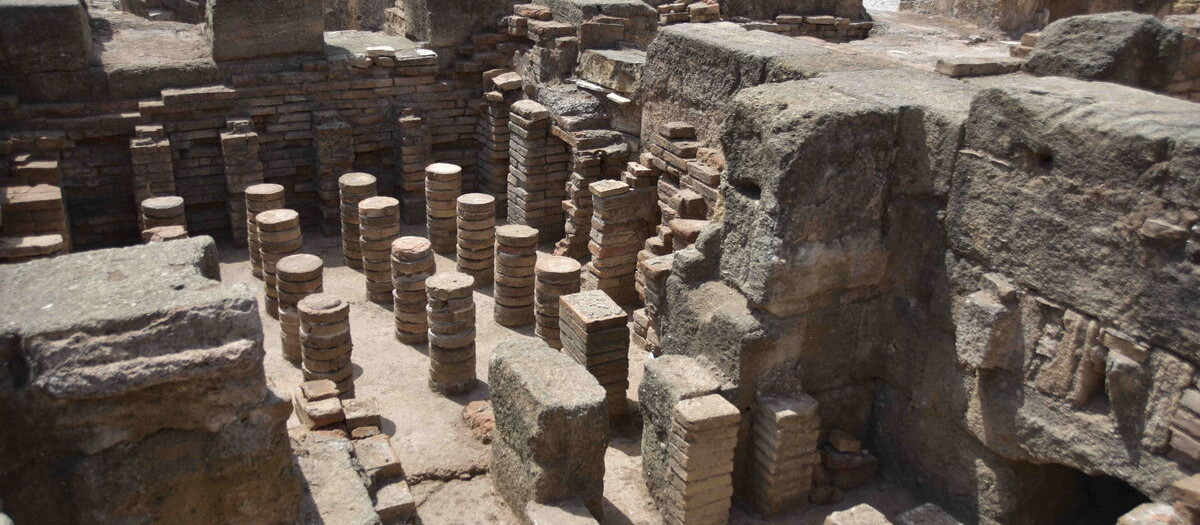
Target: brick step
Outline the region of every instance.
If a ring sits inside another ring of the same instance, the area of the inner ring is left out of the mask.
[[[33,211],[63,209],[63,203],[62,192],[60,187],[48,184],[39,184],[35,185],[24,185],[4,186],[0,187],[0,206],[5,214],[12,212],[29,212]]]
[[[57,186],[61,185],[61,172],[58,161],[52,160],[35,160],[12,166],[8,177],[0,177],[0,186],[14,186],[48,184]]]
[[[20,262],[37,258],[59,255],[65,253],[67,247],[64,237],[59,234],[21,236],[9,237],[0,237],[0,262],[7,263]]]

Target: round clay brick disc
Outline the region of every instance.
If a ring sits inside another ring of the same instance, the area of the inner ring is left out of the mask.
[[[350,190],[355,193],[360,193],[365,190],[374,190],[377,180],[373,175],[359,172],[351,172],[340,176],[338,180],[339,188],[343,190]]]
[[[456,165],[447,163],[435,163],[426,167],[425,170],[427,177],[431,177],[442,180],[446,180],[446,178],[457,176],[461,176],[462,168]]]
[[[270,210],[260,213],[256,217],[256,222],[260,230],[273,231],[280,231],[299,226],[299,216],[298,212],[288,209],[277,209],[275,210]]]
[[[400,260],[420,260],[430,255],[432,246],[429,240],[421,237],[411,236],[406,236],[398,238],[392,242],[391,249],[392,256]]]
[[[486,211],[490,209],[494,210],[495,206],[495,199],[493,196],[480,193],[468,193],[457,198],[458,210],[475,212],[482,211]]]
[[[286,280],[293,281],[309,281],[315,279],[320,276],[323,268],[323,262],[319,257],[309,254],[299,254],[295,255],[291,255],[279,260],[276,264],[276,273],[282,277],[286,275]]]
[[[252,185],[246,188],[245,193],[247,200],[258,201],[262,201],[271,200],[284,197],[285,188],[281,185],[277,184],[264,183]]]
[[[349,307],[346,303],[336,296],[331,294],[322,293],[308,296],[299,303],[298,306],[302,313],[310,313],[317,314],[332,313]]]
[[[457,298],[470,297],[474,283],[474,279],[467,275],[455,272],[443,272],[435,275],[426,280],[426,287],[428,295],[433,298],[445,300]]]
[[[496,228],[496,237],[498,242],[502,244],[514,246],[529,246],[536,245],[538,240],[538,231],[531,227],[523,225],[505,225]]]
[[[358,203],[358,209],[360,214],[368,217],[375,217],[397,215],[399,212],[399,202],[396,198],[381,196],[374,196],[363,200]]]
[[[536,264],[536,272],[539,277],[543,275],[554,276],[568,277],[572,275],[578,275],[582,268],[582,265],[574,259],[568,257],[556,256],[541,258]]]
[[[184,198],[176,196],[163,196],[150,198],[143,200],[141,204],[144,213],[151,216],[158,217],[172,217],[182,213],[184,205]]]

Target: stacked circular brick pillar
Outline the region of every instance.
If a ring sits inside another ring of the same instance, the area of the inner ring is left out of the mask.
[[[338,180],[340,192],[340,211],[342,242],[343,252],[347,266],[357,269],[363,269],[358,205],[361,201],[376,195],[377,189],[377,182],[375,177],[369,174],[356,172],[343,175]]]
[[[477,287],[493,283],[495,230],[495,213],[496,199],[488,194],[473,193],[460,196],[457,201],[457,271],[474,278]]]
[[[294,363],[299,363],[303,357],[300,338],[300,322],[298,303],[309,295],[323,292],[323,262],[319,257],[309,254],[298,254],[285,257],[275,264],[275,275],[283,357]]]
[[[366,278],[367,298],[373,302],[386,304],[393,301],[393,291],[391,253],[391,243],[399,235],[400,227],[399,221],[400,215],[399,201],[395,198],[378,196],[365,199],[358,203],[360,241],[362,268]]]
[[[430,371],[429,388],[446,395],[454,395],[466,392],[473,388],[476,376],[475,319],[476,310],[472,294],[474,282],[470,276],[454,272],[437,274],[426,280]]]
[[[261,279],[263,277],[262,268],[261,249],[259,245],[259,236],[255,218],[260,213],[285,207],[285,188],[277,184],[257,184],[248,187],[245,191],[246,207],[247,236],[249,255],[252,266],[252,272],[254,276]]]
[[[302,246],[302,237],[299,220],[299,215],[296,211],[288,209],[275,209],[260,213],[256,217],[256,221],[263,268],[263,277],[265,288],[267,314],[274,318],[278,318],[278,304],[276,274],[276,263],[285,257],[299,253]]]
[[[461,195],[462,179],[462,168],[456,165],[443,163],[436,163],[428,166],[425,171],[426,177],[425,183],[428,237],[436,253],[447,254],[456,252],[457,230],[457,199]]]
[[[408,344],[418,344],[426,342],[428,338],[427,332],[429,328],[427,311],[426,279],[433,276],[436,270],[434,257],[429,240],[421,237],[401,237],[392,242],[391,254],[395,325],[395,336],[398,341]]]
[[[349,319],[349,304],[330,294],[318,293],[306,297],[297,304],[300,318],[300,337],[302,345],[302,373],[305,381],[329,380],[335,383],[339,395],[345,396],[352,395],[354,390],[353,375],[351,364],[352,344]]]
[[[534,310],[535,266],[537,259],[538,230],[528,226],[518,225],[506,225],[496,229],[494,288],[494,317],[497,323],[509,327],[526,326],[534,321]]]
[[[579,262],[569,257],[553,256],[538,261],[535,267],[536,276],[535,297],[535,315],[536,321],[535,334],[542,338],[549,346],[558,349],[562,348],[559,325],[559,298],[564,295],[574,294],[580,292],[580,275],[582,267]]]
[[[162,197],[154,197],[143,200],[140,206],[140,217],[143,241],[151,241],[155,236],[177,238],[186,236],[186,221],[184,203],[184,199],[176,196],[166,196]]]

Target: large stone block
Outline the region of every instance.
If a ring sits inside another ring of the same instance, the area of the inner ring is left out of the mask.
[[[646,57],[644,52],[626,49],[624,50],[586,50],[581,53],[578,69],[578,77],[610,89],[624,93],[634,93],[640,85],[642,70],[646,63]]]
[[[503,16],[512,14],[512,6],[524,0],[401,0],[405,17],[404,36],[417,41],[428,42],[431,47],[447,47],[468,42],[472,35],[484,29],[494,29],[497,22]]]
[[[1126,12],[1076,16],[1054,22],[1041,31],[1034,49],[1024,66],[1026,71],[1039,76],[1060,76],[1089,80],[1100,80],[1162,91],[1171,80],[1183,49],[1183,34],[1180,28],[1166,24],[1151,15]]]
[[[0,417],[6,422],[0,430],[0,490],[15,521],[33,523],[87,523],[148,522],[193,524],[221,522],[280,523],[295,520],[299,494],[285,428],[290,406],[267,388],[263,370],[262,330],[253,294],[243,285],[224,286],[217,282],[217,254],[211,238],[201,238],[83,253],[0,268],[0,289],[4,289],[5,315],[0,326]]]
[[[577,498],[596,516],[602,515],[604,456],[608,441],[608,416],[604,390],[588,371],[569,357],[549,347],[541,340],[511,339],[498,344],[489,365],[489,378],[496,425],[493,440],[493,455],[490,473],[497,490],[516,513],[522,516],[528,502],[551,503]]]
[[[92,39],[86,6],[78,0],[6,0],[0,4],[0,70],[12,73],[29,73],[78,70],[86,67],[92,54]]]
[[[321,0],[208,0],[206,30],[212,49],[213,58],[218,61],[251,59],[272,56],[303,54],[318,54],[324,52],[324,20]]]
[[[975,98],[967,125],[946,216],[949,244],[955,252],[988,268],[1003,269],[1017,286],[1038,290],[1045,298],[1086,313],[1197,362],[1200,358],[1200,318],[1193,314],[1200,306],[1200,278],[1184,255],[1184,240],[1145,237],[1140,230],[1149,218],[1188,227],[1197,219],[1185,211],[1195,205],[1195,196],[1200,194],[1200,147],[1200,106],[1122,86],[1057,78],[1041,78],[1025,86],[984,90]],[[1097,191],[1107,196],[1097,200]]]

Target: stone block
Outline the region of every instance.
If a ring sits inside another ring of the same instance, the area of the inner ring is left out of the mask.
[[[302,54],[319,54],[324,52],[324,23],[322,2],[318,0],[208,0],[205,31],[211,45],[213,58],[218,61],[241,60],[265,57]]]
[[[403,35],[415,41],[429,42],[432,47],[445,47],[468,42],[471,36],[485,29],[493,29],[500,18],[513,13],[513,6],[522,3],[518,0],[400,0],[397,4],[402,6],[405,13]]]
[[[78,0],[10,0],[0,3],[0,71],[5,71],[13,74],[79,70],[87,66],[92,56],[92,37],[86,5]]]
[[[936,504],[930,503],[925,504],[912,508],[896,517],[897,525],[962,525],[960,522]]]
[[[630,49],[616,50],[606,50],[590,49],[581,52],[577,73],[580,78],[612,90],[627,94],[635,92],[639,86],[642,74],[642,70],[646,63],[646,54],[642,51]]]
[[[530,525],[591,525],[599,523],[590,513],[586,507],[576,499],[571,499],[566,501],[549,504],[544,504],[531,501],[526,506],[524,510],[525,517]]]
[[[219,284],[215,243],[208,236],[162,243],[82,253],[0,267],[0,289],[5,290],[5,314],[0,323],[0,362],[23,362],[29,366],[19,377],[0,367],[0,412],[8,431],[0,432],[0,449],[26,451],[7,458],[0,470],[0,492],[6,495],[5,509],[17,522],[58,523],[134,521],[166,523],[294,522],[301,491],[294,471],[286,426],[291,406],[268,388],[263,369],[262,329],[254,296],[245,286]],[[176,505],[173,496],[186,493],[204,502],[220,502],[235,492],[241,504]]]
[[[867,504],[861,504],[847,510],[832,513],[824,520],[824,525],[891,525],[891,522],[884,515],[874,508]]]
[[[584,367],[538,340],[510,339],[497,345],[489,366],[489,379],[496,424],[492,444],[493,456],[490,474],[497,491],[517,513],[521,513],[529,502],[548,503],[578,498],[594,516],[601,516],[605,451],[608,444],[608,413],[605,401],[605,391]]]

